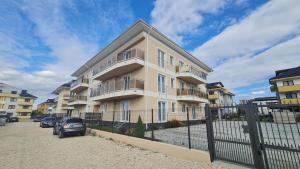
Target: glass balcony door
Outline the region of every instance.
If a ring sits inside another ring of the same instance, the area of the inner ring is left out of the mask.
[[[122,101],[121,104],[121,121],[125,122],[129,121],[129,105],[128,101]]]
[[[159,101],[158,104],[158,120],[159,122],[163,122],[166,121],[166,102],[164,101]]]

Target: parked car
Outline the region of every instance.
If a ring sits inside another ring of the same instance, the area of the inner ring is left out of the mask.
[[[53,127],[56,121],[56,118],[54,117],[46,117],[42,119],[40,123],[40,127],[44,128],[47,127]]]
[[[10,117],[9,120],[9,122],[18,122],[19,121],[18,117]]]
[[[66,117],[56,122],[55,126],[53,128],[53,135],[58,135],[59,138],[62,138],[67,135],[75,134],[79,134],[83,136],[85,135],[86,131],[86,126],[83,120],[84,119],[72,117]]]
[[[5,122],[9,122],[9,116],[7,115],[0,115],[0,119],[1,118],[5,120]]]
[[[0,126],[5,126],[6,122],[6,119],[1,117],[0,118]]]
[[[36,116],[33,120],[33,122],[41,122],[41,120],[45,117],[41,116]]]

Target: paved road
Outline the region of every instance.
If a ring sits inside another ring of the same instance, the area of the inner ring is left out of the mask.
[[[76,169],[90,169],[95,168],[99,169],[120,168],[124,169],[129,168],[168,168],[172,169],[197,168],[226,168],[218,164],[212,166],[211,164],[194,162],[180,159],[136,148],[126,145],[101,138],[90,136],[77,136],[60,139],[52,135],[52,128],[44,129],[38,127],[38,123],[26,122],[20,122],[18,123],[11,123],[4,127],[0,127],[0,169],[7,169],[65,169],[69,168]]]

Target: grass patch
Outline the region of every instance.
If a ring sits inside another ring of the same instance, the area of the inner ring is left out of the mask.
[[[96,126],[94,126],[90,128],[103,131],[116,133],[120,133],[119,129],[115,128],[107,127],[102,126],[104,127]]]

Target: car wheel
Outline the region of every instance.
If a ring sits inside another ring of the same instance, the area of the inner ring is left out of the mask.
[[[59,138],[63,138],[64,137],[64,133],[60,130],[58,136]]]
[[[53,135],[57,135],[57,134],[54,127],[53,129]]]
[[[85,136],[85,131],[84,131],[80,133],[81,136]]]

